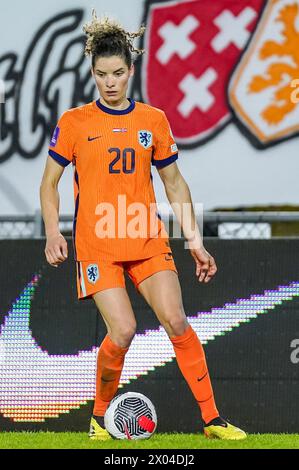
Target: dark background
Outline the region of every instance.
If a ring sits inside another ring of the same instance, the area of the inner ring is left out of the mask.
[[[298,432],[299,424],[298,376],[299,364],[293,364],[290,359],[292,339],[299,338],[299,297],[289,301],[283,302],[272,311],[240,326],[208,343],[205,349],[218,407],[222,415],[249,432]],[[48,265],[44,257],[44,240],[1,240],[0,245],[0,326],[12,304],[35,273],[43,273],[32,303],[30,327],[38,344],[51,354],[72,354],[99,344],[106,334],[104,325],[92,300],[77,301],[75,277],[75,265],[72,255],[72,242],[68,240],[70,254],[68,260],[57,269]],[[205,245],[215,258],[218,266],[218,272],[214,280],[205,286],[196,281],[194,262],[180,240],[170,240],[179,275],[186,314],[193,316],[199,311],[209,311],[214,307],[221,307],[240,298],[248,298],[252,294],[262,294],[265,290],[299,281],[299,239],[245,240],[223,240],[206,238]],[[195,432],[201,430],[201,420],[197,405],[176,364],[172,361],[123,387],[119,392],[136,391],[148,395],[156,406],[160,432]],[[0,429],[5,430],[54,430],[87,431],[93,402],[56,419],[47,419],[45,423],[16,423],[0,416]],[[138,332],[159,326],[154,314],[127,278],[127,287],[138,323]]]

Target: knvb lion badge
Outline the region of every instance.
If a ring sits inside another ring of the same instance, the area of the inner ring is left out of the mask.
[[[97,264],[89,264],[87,268],[86,269],[87,278],[89,283],[94,284],[96,283],[99,278],[99,269]]]
[[[152,134],[150,131],[144,130],[139,130],[138,133],[138,141],[140,145],[147,149],[152,146]]]
[[[153,0],[146,2],[147,10],[144,16],[144,21],[147,25],[143,46],[147,52],[142,63],[141,74],[141,88],[143,100],[151,105],[164,110],[170,122],[176,142],[182,146],[194,146],[214,134],[230,120],[231,114],[227,99],[227,88],[230,76],[250,38],[257,23],[264,0],[215,0],[211,3],[205,0],[157,2]]]

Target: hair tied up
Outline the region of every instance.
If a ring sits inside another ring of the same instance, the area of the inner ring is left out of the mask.
[[[141,37],[144,33],[145,27],[143,24],[137,32],[127,32],[117,21],[106,16],[99,18],[97,16],[96,11],[93,7],[92,12],[92,20],[84,25],[83,30],[87,37],[85,48],[85,56],[93,56],[98,54],[98,52],[101,48],[101,44],[108,39],[112,42],[120,43],[120,47],[129,49],[128,50],[132,53],[139,55],[143,54],[146,50],[135,48],[133,43],[134,39]]]

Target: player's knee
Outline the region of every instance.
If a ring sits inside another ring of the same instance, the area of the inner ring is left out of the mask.
[[[115,342],[118,346],[126,348],[129,347],[135,335],[136,331],[136,324],[126,324],[128,325],[124,325],[116,330],[117,331],[111,333],[113,337]]]
[[[179,311],[177,314],[174,314],[168,318],[164,325],[163,325],[166,331],[169,336],[179,336],[183,334],[188,326],[188,323],[185,314]]]

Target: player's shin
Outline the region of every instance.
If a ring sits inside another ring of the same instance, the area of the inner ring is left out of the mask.
[[[124,348],[119,346],[112,342],[112,341],[108,335],[106,335],[98,351],[96,381],[96,394],[93,412],[94,416],[104,416],[106,410],[117,391],[125,359],[125,355],[129,348]]]
[[[169,338],[173,345],[178,365],[192,392],[200,408],[203,421],[207,423],[220,415],[216,407],[213,391],[207,366],[204,350],[196,334],[190,325],[182,335]]]

